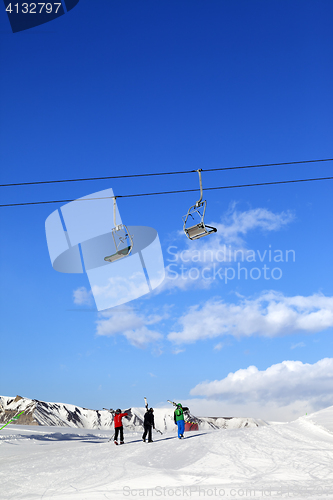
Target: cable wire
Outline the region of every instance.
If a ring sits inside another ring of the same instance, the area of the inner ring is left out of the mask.
[[[133,178],[154,176],[173,175],[193,173],[198,170],[187,170],[185,171],[163,172],[154,173],[136,174],[113,176],[98,177],[84,178],[64,179],[56,180],[42,181],[24,182],[20,183],[0,184],[0,187],[25,186],[30,185],[51,184],[56,183],[77,182],[101,180]],[[328,158],[328,159],[307,160],[301,161],[264,164],[249,165],[241,166],[225,167],[209,169],[202,169],[203,172],[223,171],[228,170],[245,169],[267,167],[289,165],[312,163],[333,161],[333,159]]]
[[[293,183],[306,182],[329,180],[333,180],[333,177],[320,177],[322,178],[301,179],[291,180],[277,181],[261,183],[248,184],[227,186],[213,187],[205,188],[205,191],[249,187],[262,186]],[[24,206],[29,205],[52,204],[53,203],[66,203],[76,201],[87,201],[103,199],[110,199],[114,197],[97,197],[95,198],[87,198],[64,200],[54,200],[44,201],[30,202],[10,204],[4,204],[0,205],[0,208],[3,207]],[[127,198],[134,197],[151,196],[158,195],[175,194],[193,192],[200,190],[197,188],[195,189],[181,190],[160,192],[146,193],[124,195],[120,195],[114,196],[117,198]]]

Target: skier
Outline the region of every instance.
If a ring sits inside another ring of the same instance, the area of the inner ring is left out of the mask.
[[[177,406],[176,410],[174,412],[174,419],[175,423],[178,427],[178,437],[179,439],[184,438],[185,425],[184,416],[184,411],[189,411],[189,407],[182,407],[182,403],[178,403]]]
[[[154,412],[153,408],[148,409],[147,407],[147,410],[144,416],[144,432],[142,437],[143,443],[144,441],[145,443],[147,434],[148,434],[148,442],[153,442],[152,437],[152,428],[155,429],[154,416],[153,412]]]
[[[121,413],[121,409],[117,409],[115,413],[114,420],[114,425],[115,431],[114,442],[117,446],[118,444],[118,435],[120,432],[120,444],[124,444],[123,430],[122,419],[123,417],[128,415],[128,413]]]

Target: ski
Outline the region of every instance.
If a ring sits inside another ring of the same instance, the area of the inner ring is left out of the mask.
[[[133,414],[131,408],[124,410],[123,413],[127,413],[127,416],[123,417],[127,420],[130,421],[133,416]]]
[[[105,410],[111,413],[112,417],[114,417],[115,411],[112,409],[108,409],[103,407],[103,410]],[[107,441],[110,442],[114,440],[114,433],[111,438]],[[111,424],[112,426],[112,421]]]
[[[175,406],[177,406],[177,403],[176,403],[172,401],[168,400],[166,401]]]
[[[148,411],[148,404],[147,399],[148,398],[144,397],[145,405],[146,410]],[[161,430],[160,432],[160,430],[155,428],[154,430],[161,434],[161,435],[163,434]]]
[[[15,420],[18,420],[20,416],[20,415],[24,413],[24,411],[22,411],[22,412],[15,416],[10,420],[3,426],[0,429],[1,430],[5,427],[10,423]]]
[[[109,412],[113,415],[113,414],[116,412],[112,409],[103,408],[103,410],[105,410]]]

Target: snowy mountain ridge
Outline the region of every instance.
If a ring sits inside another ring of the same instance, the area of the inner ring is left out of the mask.
[[[25,425],[70,427],[88,429],[98,429],[105,430],[113,427],[113,416],[111,412],[107,410],[93,410],[84,408],[69,404],[47,402],[26,398],[20,396],[12,397],[0,396],[0,424],[5,424],[20,412],[24,411],[17,422],[17,424]],[[258,419],[250,418],[196,417],[188,412],[185,414],[186,420],[197,423],[200,430],[217,429],[234,429],[246,427],[256,427],[267,425],[264,421]],[[162,431],[173,431],[175,428],[173,417],[173,407],[167,408],[158,408],[154,409],[155,421],[156,428]],[[123,419],[124,426],[133,431],[142,428],[145,408],[131,408],[127,417]]]

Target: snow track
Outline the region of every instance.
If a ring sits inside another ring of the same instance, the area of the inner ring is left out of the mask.
[[[56,428],[28,427],[9,425],[0,433],[0,460],[1,500],[52,500],[93,500],[135,498],[258,498],[328,499],[333,500],[333,433],[320,424],[306,417],[291,423],[233,430],[202,431],[187,433],[185,440],[179,440],[174,433],[161,435],[154,433],[155,443],[142,443],[140,433],[125,433],[125,446],[115,446],[109,439],[113,431]]]

